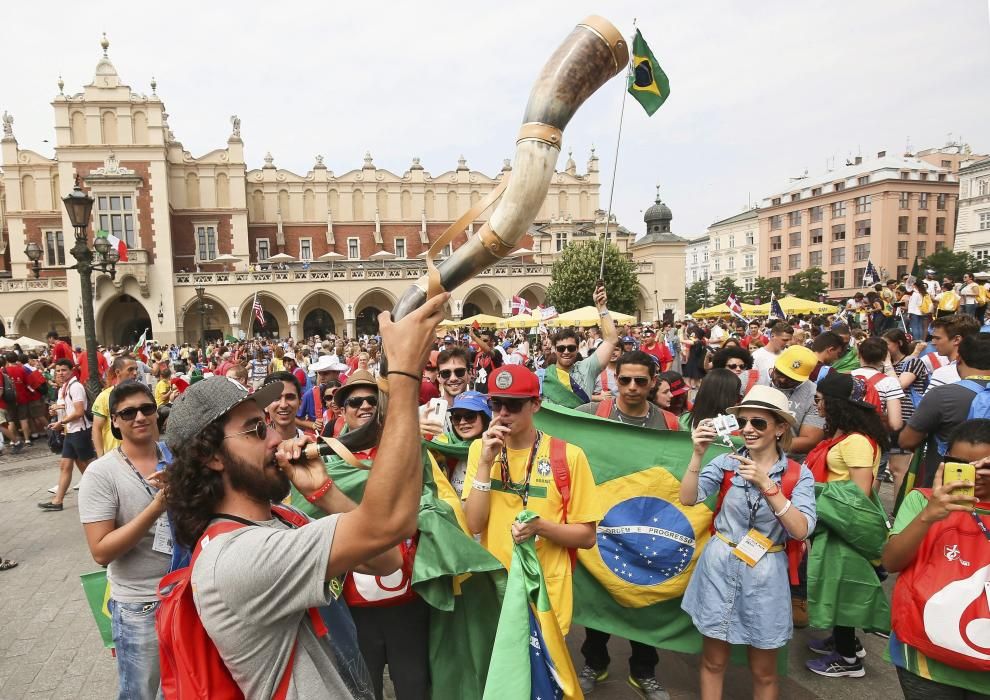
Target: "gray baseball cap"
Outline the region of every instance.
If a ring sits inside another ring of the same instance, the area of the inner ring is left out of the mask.
[[[191,385],[175,402],[170,411],[166,428],[165,439],[167,446],[173,450],[193,438],[211,422],[224,415],[243,402],[250,400],[255,402],[263,412],[270,404],[278,399],[283,390],[283,383],[276,381],[262,387],[253,393],[249,393],[246,388],[235,380],[219,376],[214,376]]]

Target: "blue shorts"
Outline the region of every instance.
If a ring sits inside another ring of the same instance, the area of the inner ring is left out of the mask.
[[[86,429],[71,433],[66,433],[61,454],[61,457],[81,461],[89,461],[96,458],[96,453],[92,440],[91,431]]]

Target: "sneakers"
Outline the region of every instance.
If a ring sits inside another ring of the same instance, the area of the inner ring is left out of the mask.
[[[47,491],[52,494],[58,493],[57,492],[58,488],[57,484],[56,486],[50,487]],[[70,491],[78,491],[80,486],[76,485],[71,487]]]
[[[837,678],[842,677],[850,677],[857,678],[865,676],[865,670],[861,661],[858,657],[851,663],[846,661],[844,658],[834,653],[824,657],[807,661],[806,664],[807,669],[821,676]]]
[[[13,443],[12,442],[11,449],[12,454],[19,454],[24,449],[25,445],[23,441],[19,442]]]
[[[655,677],[650,677],[636,678],[630,675],[627,680],[628,684],[645,700],[670,700],[670,695]]]
[[[600,672],[595,670],[586,664],[578,674],[579,685],[583,693],[588,694],[592,692],[598,682],[603,681],[608,677],[608,669]]]
[[[793,596],[791,597],[793,625],[796,628],[806,628],[809,624],[807,600]]]
[[[834,637],[831,635],[823,639],[813,639],[807,643],[808,650],[820,655],[830,655],[835,653]],[[867,653],[857,637],[855,641],[855,654],[858,659],[862,659],[866,657]]]
[[[45,511],[63,511],[63,504],[57,504],[50,502],[41,502],[37,504],[39,508]]]

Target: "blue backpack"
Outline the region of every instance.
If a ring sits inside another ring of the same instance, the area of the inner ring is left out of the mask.
[[[968,412],[966,420],[979,419],[990,419],[990,382],[985,386],[968,379],[958,381],[958,385],[966,388],[975,393],[975,397],[973,399]],[[939,452],[939,454],[944,456],[948,450],[948,443],[936,435],[936,441]]]

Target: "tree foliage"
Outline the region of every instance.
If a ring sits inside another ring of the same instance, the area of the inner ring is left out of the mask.
[[[736,283],[735,279],[728,277],[722,277],[716,284],[712,301],[712,305],[724,303],[731,293],[739,296],[741,292],[741,288]]]
[[[747,294],[746,303],[757,303],[757,299],[760,304],[769,302],[771,297],[771,293],[780,296],[782,291],[779,279],[775,278],[757,277],[754,281],[753,290]]]
[[[707,287],[707,281],[700,280],[693,283],[687,287],[685,299],[685,309],[686,313],[693,313],[706,305],[708,300]]]
[[[785,292],[807,300],[818,300],[819,295],[826,293],[828,287],[825,281],[825,272],[816,266],[809,269],[796,274],[784,285]]]
[[[922,263],[923,268],[930,268],[935,270],[938,277],[951,276],[955,282],[961,282],[963,273],[972,273],[982,270],[984,266],[982,262],[969,252],[955,252],[946,248],[927,256]]]
[[[600,269],[602,247],[600,242],[587,241],[567,245],[553,264],[550,283],[547,293],[547,303],[554,306],[559,313],[594,304],[593,294]],[[604,279],[608,295],[608,308],[627,314],[636,314],[639,293],[635,262],[623,255],[616,245],[609,243],[606,249]]]

